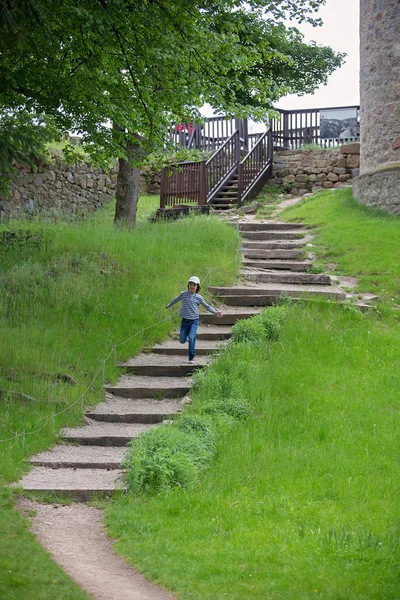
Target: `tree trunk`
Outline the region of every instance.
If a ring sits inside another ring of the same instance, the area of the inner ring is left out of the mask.
[[[119,158],[119,170],[117,178],[116,199],[116,207],[114,220],[114,224],[131,227],[135,226],[136,220],[137,205],[139,196],[139,186],[140,168],[132,165],[137,163],[141,155],[141,148],[139,143],[129,142],[126,150],[127,156],[127,160]]]

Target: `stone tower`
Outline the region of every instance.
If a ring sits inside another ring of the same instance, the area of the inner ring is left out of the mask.
[[[361,153],[360,176],[354,180],[353,189],[355,197],[362,203],[384,210],[393,214],[400,214],[400,0],[360,0],[360,131]]]

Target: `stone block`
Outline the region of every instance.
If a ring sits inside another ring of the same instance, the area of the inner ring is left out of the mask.
[[[300,174],[296,175],[296,181],[299,182],[304,183],[308,181],[308,175],[304,174]]]
[[[323,190],[324,189],[320,186],[313,186],[311,190],[314,193],[316,193]]]
[[[287,175],[289,176],[285,177],[285,182],[292,183],[296,181],[296,177],[293,175]]]
[[[337,174],[330,172],[327,176],[328,181],[335,182],[337,182],[339,180],[339,176]]]
[[[327,175],[325,173],[321,173],[317,175],[317,180],[321,182],[328,180],[327,179]]]
[[[350,168],[358,168],[360,165],[360,156],[355,154],[351,155],[348,155],[346,161],[347,167]]]
[[[342,156],[343,157],[338,158],[336,165],[337,168],[345,168],[346,166],[346,158]]]
[[[321,168],[326,168],[327,166],[327,161],[325,160],[317,160],[316,163],[316,167]]]
[[[339,177],[339,181],[344,182],[348,181],[351,177],[351,175],[349,174],[340,174]]]
[[[355,155],[360,154],[360,144],[361,143],[357,142],[355,143],[351,143],[342,145],[339,150],[342,154],[348,154]]]
[[[313,174],[309,175],[309,181],[311,182],[315,182],[317,180],[317,176],[316,174]]]
[[[334,186],[334,185],[332,181],[326,181],[322,182],[322,187],[327,189],[335,187]]]
[[[338,175],[344,174],[346,173],[346,169],[343,167],[334,167],[333,172],[334,173]]]

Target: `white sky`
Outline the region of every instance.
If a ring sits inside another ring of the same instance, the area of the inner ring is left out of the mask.
[[[345,64],[329,77],[327,85],[323,85],[315,91],[314,95],[306,95],[302,96],[292,95],[283,98],[276,104],[277,108],[288,109],[297,109],[339,107],[358,105],[360,101],[359,94],[359,0],[326,0],[325,5],[320,9],[318,14],[323,22],[323,26],[315,28],[307,24],[302,25],[294,24],[303,34],[306,42],[314,41],[318,44],[332,47],[336,52],[346,52]],[[208,117],[212,116],[212,109],[206,105],[201,112]]]
[[[323,23],[322,27],[314,28],[309,25],[295,25],[304,35],[306,42],[313,40],[319,45],[326,45],[332,47],[335,51],[346,52],[345,64],[329,77],[327,85],[319,87],[314,94],[301,96],[293,95],[284,97],[277,105],[278,108],[286,109],[332,107],[358,105],[360,101],[359,92],[359,0],[326,0],[326,4],[318,11]]]

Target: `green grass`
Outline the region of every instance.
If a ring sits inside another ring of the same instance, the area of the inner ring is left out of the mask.
[[[287,193],[287,190],[282,186],[270,186],[266,185],[259,194],[256,199],[259,204],[256,215],[259,219],[270,218],[274,211],[282,200],[294,197]]]
[[[103,399],[103,380],[116,381],[120,373],[114,365],[114,345],[118,361],[134,355],[144,346],[166,338],[178,323],[177,311],[165,311],[165,304],[186,287],[188,277],[196,273],[202,280],[202,292],[206,297],[208,284],[226,284],[235,280],[238,267],[237,253],[239,245],[236,229],[207,216],[190,217],[171,223],[151,223],[147,220],[154,212],[159,199],[150,197],[139,200],[138,224],[132,231],[113,228],[113,206],[108,206],[88,220],[77,223],[28,223],[14,222],[0,227],[0,262],[2,269],[0,276],[0,391],[0,484],[18,480],[27,469],[29,456],[54,444],[60,427],[82,424],[84,406],[93,405]],[[58,594],[47,582],[54,567],[42,552],[43,574],[27,565],[29,555],[40,551],[12,507],[12,500],[3,490],[0,535],[2,542],[0,554],[0,598],[83,598],[72,584],[68,592]],[[15,586],[14,575],[18,571],[21,585]],[[28,572],[25,580],[21,574],[25,567]],[[21,546],[26,546],[26,552],[20,553]]]
[[[311,306],[299,305],[290,309],[277,342],[267,344],[241,343],[225,354],[208,370],[205,380],[194,396],[194,403],[207,402],[213,390],[222,389],[226,398],[239,395],[248,399],[252,408],[251,418],[229,430],[219,441],[216,460],[196,487],[185,490],[178,489],[154,496],[120,498],[107,512],[110,534],[119,539],[117,549],[150,577],[162,583],[185,599],[268,599],[302,600],[318,597],[331,600],[395,600],[399,594],[400,524],[398,445],[400,418],[398,401],[400,348],[400,331],[397,322],[323,303]]]
[[[317,237],[314,242],[317,259],[322,265],[335,264],[335,273],[359,278],[358,291],[375,293],[381,302],[400,307],[400,218],[365,207],[355,201],[352,196],[351,187],[342,190],[322,192],[304,200],[298,205],[286,210],[281,216],[283,220],[299,220],[316,226]]]

